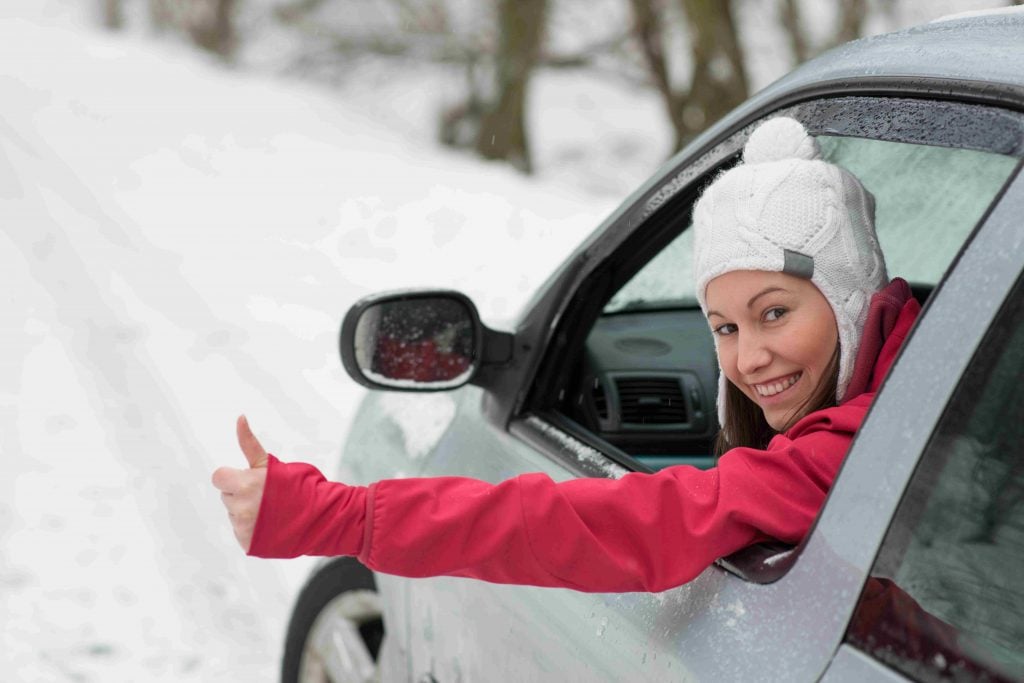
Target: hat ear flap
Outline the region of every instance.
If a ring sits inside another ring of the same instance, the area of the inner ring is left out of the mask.
[[[875,229],[875,197],[850,173],[844,169],[840,169],[842,180],[842,199],[847,211],[850,229],[843,233],[852,244],[848,248],[847,258],[852,262],[860,262],[858,270],[864,274],[871,290],[875,290],[885,286],[888,280],[884,257],[878,244]]]

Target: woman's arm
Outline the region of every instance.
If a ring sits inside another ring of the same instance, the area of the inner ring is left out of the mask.
[[[528,474],[496,484],[456,477],[385,480],[364,488],[329,482],[312,465],[283,463],[270,456],[266,486],[249,554],[262,557],[293,557],[299,555],[354,555],[375,571],[412,577],[444,575],[470,577],[493,582],[563,587],[592,592],[661,591],[692,580],[717,558],[768,537],[798,543],[816,516],[852,438],[852,432],[834,429],[809,432],[794,440],[778,436],[767,450],[735,449],[723,456],[718,467],[704,471],[685,466],[668,468],[656,474],[631,473],[619,479],[579,479],[556,483],[544,474]]]

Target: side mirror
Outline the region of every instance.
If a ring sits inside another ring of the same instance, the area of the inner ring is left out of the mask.
[[[343,366],[354,380],[367,387],[411,391],[433,391],[457,388],[471,381],[485,362],[506,361],[511,357],[511,335],[492,331],[484,327],[471,300],[460,292],[427,290],[373,295],[357,302],[345,316],[341,330],[340,349]]]

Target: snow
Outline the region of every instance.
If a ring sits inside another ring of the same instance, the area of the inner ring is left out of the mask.
[[[596,467],[607,477],[615,479],[620,478],[627,473],[626,469],[610,460],[593,448],[577,440],[566,433],[554,427],[536,416],[527,417],[526,422],[546,435],[579,460],[587,462]]]
[[[372,291],[422,286],[457,288],[469,295],[492,327],[513,316],[541,281],[605,216],[624,193],[599,197],[554,181],[546,184],[402,137],[365,114],[357,104],[315,87],[226,69],[179,47],[87,30],[69,4],[5,2],[0,12],[0,270],[3,280],[0,314],[0,668],[6,680],[276,680],[288,612],[313,560],[274,562],[245,558],[234,540],[209,474],[218,466],[244,464],[233,437],[234,418],[244,412],[269,451],[331,471],[362,390],[344,374],[337,353],[337,331],[346,308]],[[446,395],[435,396],[404,433],[411,451],[420,452],[442,433],[455,408]]]
[[[379,403],[380,408],[399,428],[402,434],[405,451],[414,460],[422,457],[433,450],[456,415],[456,403],[450,395],[442,393],[421,395],[408,393],[390,392],[382,394]]]
[[[456,388],[466,383],[471,377],[476,368],[470,368],[452,379],[448,380],[432,380],[426,381],[397,379],[382,375],[366,369],[362,369],[362,373],[370,380],[379,384],[398,388],[417,389],[421,390],[426,386],[435,389]]]

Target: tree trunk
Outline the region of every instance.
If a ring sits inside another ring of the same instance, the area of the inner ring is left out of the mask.
[[[688,22],[693,64],[693,71],[689,93],[675,104],[676,146],[680,147],[711,123],[719,119],[748,97],[748,84],[741,45],[733,16],[733,4],[731,0],[681,0]]]
[[[324,4],[325,0],[296,0],[285,4],[276,5],[273,9],[274,14],[277,18],[286,23],[295,23]]]
[[[104,27],[111,30],[119,30],[123,28],[124,22],[121,0],[102,0],[102,17]]]
[[[234,32],[233,15],[235,0],[192,0],[193,10],[190,14],[187,29],[193,40],[198,46],[226,58],[230,58],[236,45],[236,37]]]
[[[661,95],[670,121],[676,121],[679,98],[672,85],[664,47],[663,18],[664,6],[657,0],[631,0],[633,15],[633,33],[643,53],[651,78]]]
[[[499,32],[501,37],[495,64],[496,96],[482,118],[475,146],[477,152],[485,158],[506,160],[525,173],[532,171],[525,115],[527,90],[532,71],[536,63],[542,39],[548,0],[501,0],[499,7]]]
[[[689,90],[682,93],[672,86],[665,50],[666,40],[664,28],[665,9],[659,0],[631,0],[635,38],[639,44],[652,79],[661,94],[675,133],[675,149],[679,149],[695,135],[746,99],[748,87],[742,49],[732,11],[732,0],[680,0],[687,22],[693,66]]]
[[[860,38],[867,9],[865,0],[840,0],[840,13],[834,39],[830,46],[836,46]]]
[[[169,4],[170,0],[148,0],[150,28],[155,33],[161,33],[174,28],[175,23],[173,11]]]
[[[795,64],[799,64],[807,60],[810,55],[809,41],[803,27],[799,9],[798,0],[781,0],[780,7],[780,16],[783,27],[788,37]]]

